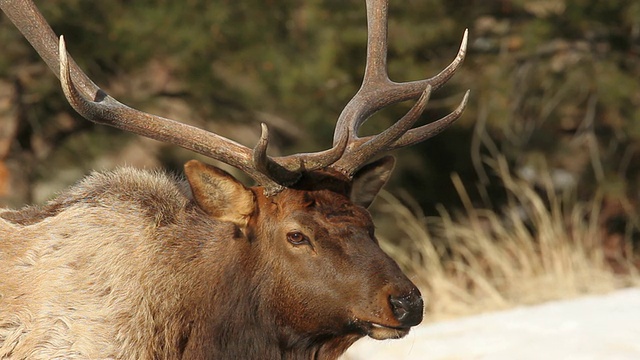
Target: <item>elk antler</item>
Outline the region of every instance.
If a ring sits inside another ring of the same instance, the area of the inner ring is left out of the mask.
[[[177,145],[236,167],[249,175],[259,184],[264,185],[266,193],[273,194],[294,183],[299,179],[303,170],[310,171],[326,167],[337,160],[343,152],[347,142],[338,143],[331,149],[315,153],[299,154],[275,159],[266,155],[268,143],[268,133],[264,124],[260,141],[254,150],[231,140],[207,131],[172,120],[142,112],[126,106],[108,95],[91,81],[88,77],[67,54],[64,41],[61,36],[59,43],[55,34],[31,0],[0,0],[0,7],[36,50],[55,74],[61,79],[64,93],[72,107],[81,115],[90,121],[111,126],[161,141]]]
[[[414,129],[410,129],[424,110],[433,89],[437,89],[450,79],[463,61],[466,53],[468,31],[465,31],[459,51],[453,62],[437,75],[429,79],[402,83],[397,83],[390,80],[387,71],[387,34],[388,0],[366,0],[368,34],[366,66],[362,86],[340,114],[334,134],[334,145],[347,141],[347,146],[341,158],[329,166],[351,178],[356,170],[380,153],[407,146],[423,141],[441,132],[459,118],[466,106],[469,93],[468,90],[458,108],[448,115],[432,123]],[[387,106],[414,98],[420,98],[406,115],[388,129],[378,135],[360,138],[357,134],[359,129],[370,116]]]
[[[263,123],[261,136],[256,146],[252,149],[216,134],[172,120],[142,112],[124,105],[108,95],[96,85],[88,77],[67,54],[64,39],[59,40],[31,0],[0,0],[0,7],[23,34],[61,81],[64,93],[72,107],[81,115],[90,121],[111,126],[154,139],[174,144],[231,165],[243,171],[264,187],[266,195],[272,195],[293,184],[300,178],[302,172],[327,168],[336,169],[351,179],[354,172],[366,162],[382,152],[410,145],[424,140],[440,132],[460,116],[468,98],[468,91],[459,107],[454,112],[435,122],[414,129],[410,129],[425,108],[432,88],[438,88],[450,78],[464,59],[467,37],[465,33],[460,50],[455,60],[441,73],[430,79],[405,83],[395,83],[390,81],[386,72],[387,32],[387,14],[388,0],[367,0],[368,38],[367,63],[362,87],[341,113],[336,128],[333,147],[324,151],[279,157],[267,156],[268,143],[268,128]],[[356,131],[374,113],[388,105],[418,97],[418,101],[405,117],[379,135],[359,138]]]

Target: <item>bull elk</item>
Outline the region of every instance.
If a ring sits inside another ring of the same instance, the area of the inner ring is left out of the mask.
[[[443,85],[462,63],[466,49],[466,31],[456,59],[438,75],[424,80],[402,83],[390,82],[387,73],[387,0],[367,0],[368,47],[363,84],[338,117],[332,148],[323,151],[278,157],[268,156],[269,135],[265,124],[256,147],[249,148],[215,134],[127,107],[96,86],[67,54],[63,37],[57,38],[31,0],[0,0],[1,8],[60,79],[65,96],[73,108],[86,119],[187,148],[236,167],[253,178],[258,185],[247,187],[219,168],[197,161],[186,162],[184,179],[158,172],[124,168],[106,173],[94,173],[44,205],[0,212],[0,358],[25,359],[336,359],[359,338],[390,339],[401,338],[423,319],[423,300],[418,289],[378,245],[368,207],[391,173],[395,160],[384,152],[418,143],[442,131],[460,116],[468,99],[468,91],[457,109],[439,120],[414,128],[433,90]],[[372,114],[389,105],[411,99],[418,99],[406,115],[379,135],[358,137],[358,129]]]

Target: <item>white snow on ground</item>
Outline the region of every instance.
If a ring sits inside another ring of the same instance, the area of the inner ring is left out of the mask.
[[[550,302],[544,304],[447,321],[422,325],[412,330],[410,334],[400,340],[376,341],[368,338],[357,341],[343,358],[349,360],[374,360],[379,359],[392,360],[465,360],[469,359],[524,360],[640,360],[640,288],[630,288],[599,296],[590,296],[571,300]]]

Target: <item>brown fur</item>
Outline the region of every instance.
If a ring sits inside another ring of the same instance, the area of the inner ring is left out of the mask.
[[[0,358],[23,359],[104,359],[335,359],[360,337],[372,334],[369,322],[398,326],[388,303],[388,296],[418,291],[373,239],[373,225],[367,210],[351,202],[346,193],[323,189],[311,190],[287,189],[275,197],[264,197],[260,188],[247,189],[221,170],[191,161],[186,167],[187,181],[162,174],[126,168],[108,174],[93,174],[42,207],[0,211]],[[294,229],[310,236],[311,246],[288,243],[287,234]],[[402,336],[389,331],[384,337]],[[225,196],[215,196],[223,188]],[[375,193],[386,179],[381,179]]]

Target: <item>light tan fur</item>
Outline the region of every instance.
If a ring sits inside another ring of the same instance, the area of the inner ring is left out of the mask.
[[[94,174],[41,209],[0,212],[0,295],[0,358],[31,359],[93,359],[104,358],[137,359],[147,358],[156,344],[178,344],[181,338],[153,338],[170,334],[175,337],[182,336],[184,329],[154,329],[159,326],[186,323],[182,321],[168,321],[167,317],[188,317],[184,308],[199,289],[185,288],[184,276],[194,276],[194,267],[203,266],[201,254],[180,253],[182,243],[192,241],[184,234],[185,224],[193,234],[204,230],[201,223],[191,223],[195,218],[188,215],[186,208],[191,196],[185,184],[162,174],[129,169],[123,169],[108,175]],[[209,238],[225,239],[229,227],[218,226],[206,229]],[[122,349],[137,349],[132,353],[122,353]],[[163,264],[168,258],[176,261]]]

